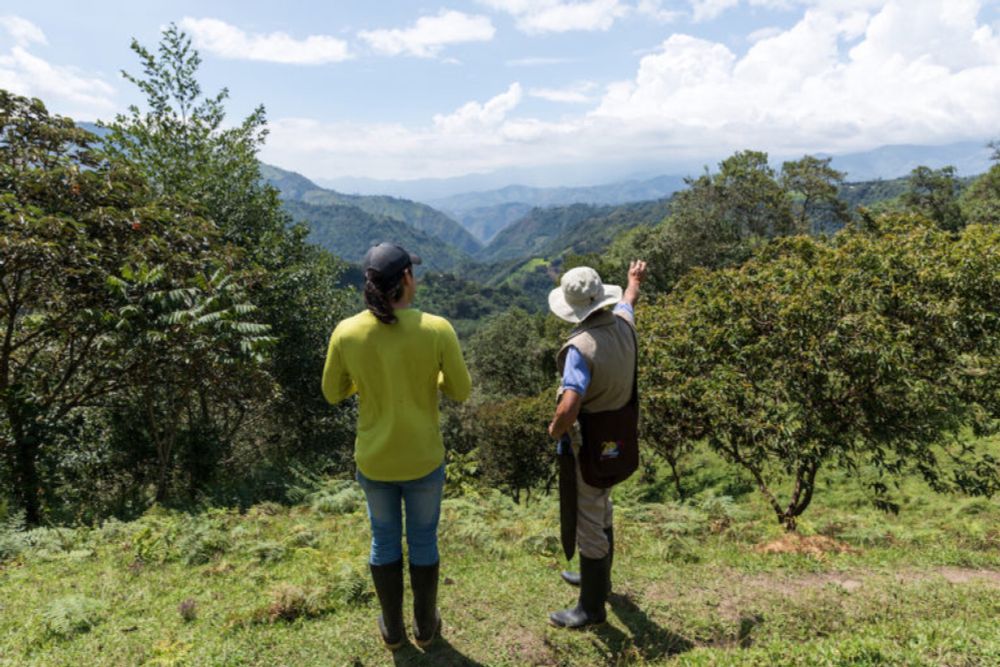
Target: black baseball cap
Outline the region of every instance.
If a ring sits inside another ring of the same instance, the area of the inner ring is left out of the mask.
[[[384,242],[370,248],[366,253],[363,264],[365,270],[372,269],[385,276],[391,276],[397,274],[411,264],[418,265],[423,262],[420,257],[407,251],[402,247],[392,243]]]

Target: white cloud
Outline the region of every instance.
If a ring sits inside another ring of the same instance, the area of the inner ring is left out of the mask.
[[[753,144],[788,150],[823,150],[852,149],[890,143],[943,141],[992,135],[1000,121],[1000,38],[989,27],[976,24],[978,4],[975,0],[888,0],[875,15],[836,13],[818,8],[807,10],[802,19],[790,29],[757,41],[741,59],[724,45],[677,34],[665,41],[659,53],[643,57],[635,80],[612,85],[594,116],[623,120],[638,126],[660,128],[665,136],[681,128],[704,133],[703,142],[735,147]]]
[[[451,114],[434,116],[433,120],[435,127],[446,133],[453,134],[459,134],[479,131],[497,126],[503,121],[507,114],[521,102],[523,96],[521,84],[515,82],[504,92],[483,103],[472,101],[465,104]]]
[[[0,16],[0,29],[6,32],[13,40],[16,46],[26,47],[34,43],[46,45],[47,41],[41,29],[31,22],[18,16],[7,15],[5,16]]]
[[[648,17],[662,23],[670,23],[675,21],[683,15],[683,12],[673,9],[664,9],[663,4],[664,0],[639,0],[635,8],[637,13],[642,16]]]
[[[594,82],[586,81],[561,88],[534,88],[529,90],[529,95],[535,97],[558,103],[575,103],[579,104],[592,102],[594,97],[590,94],[598,87]]]
[[[225,58],[291,64],[316,65],[346,61],[352,57],[346,42],[327,35],[311,35],[303,39],[296,39],[283,32],[260,34],[248,33],[237,27],[217,19],[184,17],[177,25],[191,35],[196,47]]]
[[[691,0],[692,15],[695,22],[710,21],[729,9],[735,7],[739,4],[740,0]]]
[[[747,37],[747,41],[751,43],[755,43],[762,40],[778,36],[784,31],[780,28],[776,27],[765,27],[751,32]]]
[[[29,21],[15,16],[0,17],[0,31],[7,33],[15,45],[7,52],[0,52],[0,87],[19,95],[40,98],[51,111],[82,120],[94,119],[113,110],[115,106],[113,99],[115,90],[111,85],[99,78],[85,74],[76,68],[51,64],[27,49],[32,44],[46,45],[47,41],[42,30]]]
[[[480,0],[481,3],[494,9],[508,13],[515,17],[518,29],[529,34],[576,31],[607,31],[617,19],[628,14],[630,8],[618,0],[593,0],[570,2],[559,0]]]
[[[687,0],[691,10],[692,20],[699,22],[709,21],[714,19],[729,10],[742,5],[773,10],[790,10],[796,8],[817,8],[839,13],[848,13],[859,10],[869,10],[876,9],[885,4],[886,0]]]
[[[409,54],[420,57],[434,57],[447,45],[461,43],[491,41],[496,31],[488,17],[470,15],[451,10],[443,10],[434,16],[420,17],[412,27],[404,29],[384,29],[360,32],[359,36],[371,45],[376,51],[389,55]]]
[[[572,92],[572,86],[523,90],[518,83],[486,102],[472,101],[419,127],[363,124],[326,124],[298,119],[276,121],[264,159],[299,166],[308,173],[331,178],[346,175],[392,178],[445,177],[517,166],[523,167],[647,161],[700,163],[747,147],[782,156],[819,152],[842,153],[901,143],[931,144],[996,136],[1000,118],[1000,37],[995,29],[977,18],[981,4],[972,0],[883,0],[877,9],[865,10],[858,1],[832,9],[816,3],[789,28],[760,35],[743,55],[719,42],[675,33],[654,52],[639,57],[634,77],[608,85],[588,110],[549,122],[524,115],[521,97]]]

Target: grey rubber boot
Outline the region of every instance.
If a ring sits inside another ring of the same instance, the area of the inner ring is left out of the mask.
[[[436,605],[439,574],[439,563],[426,566],[419,566],[411,563],[409,567],[413,599],[414,623],[413,630],[416,643],[423,648],[430,644],[436,637],[440,631],[441,625],[441,618]]]
[[[604,531],[609,543],[609,553],[608,551],[609,561],[608,591],[609,595],[611,591],[611,583],[610,570],[613,565],[614,555],[614,527],[604,528]],[[580,586],[580,573],[569,571],[561,571],[561,577],[565,582],[573,586]]]
[[[575,608],[567,609],[550,613],[549,620],[552,625],[559,627],[578,628],[606,622],[606,612],[605,605],[608,593],[608,580],[610,569],[610,560],[609,555],[599,559],[591,559],[580,555],[580,593],[578,603]]]
[[[381,613],[378,619],[378,627],[386,647],[390,650],[394,651],[400,648],[405,640],[405,627],[403,617],[403,560],[384,565],[370,565],[371,574],[379,601],[381,609]]]

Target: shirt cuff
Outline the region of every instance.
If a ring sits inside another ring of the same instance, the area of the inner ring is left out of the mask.
[[[581,396],[583,396],[586,392],[586,388],[572,383],[568,384],[563,384],[560,389],[560,394],[568,389],[572,390]]]

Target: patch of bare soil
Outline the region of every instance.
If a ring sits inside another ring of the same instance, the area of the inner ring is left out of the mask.
[[[769,554],[794,554],[809,555],[820,559],[829,553],[846,554],[858,553],[858,550],[847,544],[826,536],[821,535],[803,536],[796,533],[787,533],[780,538],[769,543],[757,546],[755,550],[760,553]]]
[[[922,581],[938,576],[953,584],[977,583],[1000,587],[1000,571],[975,568],[967,568],[952,566],[944,566],[925,570],[904,570],[895,572],[897,580],[903,583]]]
[[[554,665],[558,662],[552,649],[545,641],[543,637],[527,628],[513,628],[508,640],[511,656],[518,660],[518,664],[529,665],[536,667]]]

